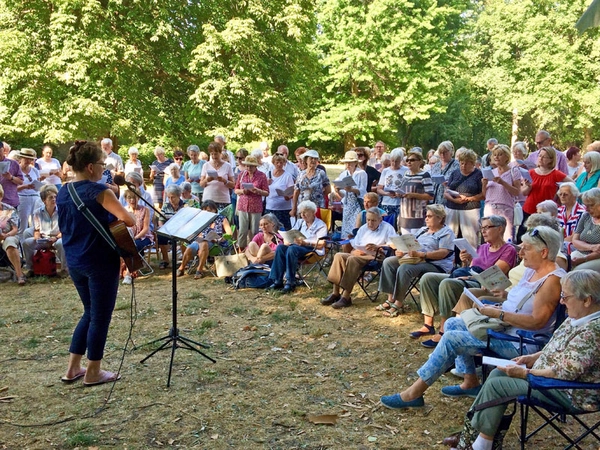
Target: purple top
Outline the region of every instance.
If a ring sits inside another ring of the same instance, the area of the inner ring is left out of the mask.
[[[477,250],[478,256],[471,261],[471,266],[478,266],[485,270],[494,265],[500,260],[505,262],[512,268],[516,261],[517,254],[516,249],[512,244],[506,243],[499,249],[494,252],[490,252],[490,243],[486,243],[479,246]]]
[[[19,197],[17,191],[17,185],[9,178],[5,178],[2,174],[0,177],[0,185],[2,185],[4,192],[3,202],[7,204],[16,208],[20,205]],[[7,161],[11,163],[8,171],[13,177],[23,179],[24,177],[18,162],[4,157],[3,161]]]

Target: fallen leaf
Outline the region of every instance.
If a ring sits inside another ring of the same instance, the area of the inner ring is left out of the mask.
[[[211,435],[211,439],[215,440],[219,438],[219,435],[217,434],[213,434],[215,435]]]
[[[315,424],[321,424],[334,425],[336,424],[338,419],[338,415],[318,415],[308,414],[307,417],[309,421]]]
[[[328,351],[329,350],[332,350],[336,348],[337,344],[335,343],[333,343],[327,346]]]

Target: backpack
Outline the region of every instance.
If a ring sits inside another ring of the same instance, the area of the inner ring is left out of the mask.
[[[34,254],[33,259],[33,266],[32,268],[35,275],[50,276],[56,276],[56,258],[54,252],[50,250],[44,249],[40,249]]]
[[[224,280],[233,285],[234,289],[247,288],[263,289],[267,287],[272,283],[269,279],[270,271],[270,266],[263,264],[251,264],[236,271],[232,277],[228,277]]]

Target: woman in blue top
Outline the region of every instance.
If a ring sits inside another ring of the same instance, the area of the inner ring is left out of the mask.
[[[101,369],[101,361],[117,293],[120,265],[119,254],[111,248],[82,213],[78,210],[67,189],[60,189],[57,200],[59,227],[62,233],[63,243],[70,274],[84,307],[84,312],[74,331],[69,351],[70,353],[67,372],[61,380],[68,383],[84,377],[84,386],[92,386],[118,380],[121,376]],[[96,143],[76,140],[75,145],[71,147],[67,161],[75,173],[75,178],[72,183],[81,199],[87,208],[105,228],[117,218],[130,227],[135,224],[135,218],[125,210],[113,192],[105,184],[97,182],[103,177],[105,155]],[[86,349],[88,360],[87,368],[82,368],[81,361]]]

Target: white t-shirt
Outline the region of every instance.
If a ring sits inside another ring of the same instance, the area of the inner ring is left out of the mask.
[[[203,196],[203,200],[211,200],[217,203],[230,203],[231,201],[229,188],[225,184],[220,181],[212,180],[204,187]],[[203,165],[202,170],[201,177],[207,176],[207,170],[215,170],[219,176],[227,180],[231,178],[233,180],[233,171],[232,167],[228,162],[224,162],[218,170],[214,168],[212,161],[208,161]]]
[[[273,210],[291,210],[292,206],[292,199],[288,200],[278,194],[277,193],[276,189],[283,191],[289,187],[294,186],[295,182],[293,176],[289,173],[284,171],[282,175],[278,177],[272,177],[272,182],[269,186],[269,195],[266,199],[266,209]]]
[[[45,175],[47,177],[42,181],[46,184],[55,185],[61,184],[62,181],[58,175],[49,175],[49,171],[54,171],[61,170],[61,166],[60,162],[56,159],[52,158],[50,162],[46,162],[43,158],[36,159],[36,163],[40,166],[40,174],[41,176]]]

